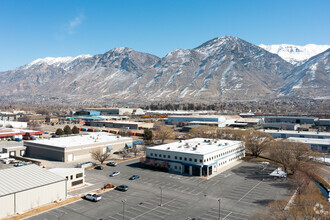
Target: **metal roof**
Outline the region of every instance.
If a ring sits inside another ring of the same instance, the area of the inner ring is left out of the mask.
[[[58,175],[36,165],[32,164],[33,165],[28,165],[24,166],[5,169],[0,170],[0,197],[6,195],[11,194],[17,192],[23,191],[37,187],[61,181],[65,181],[64,177]]]

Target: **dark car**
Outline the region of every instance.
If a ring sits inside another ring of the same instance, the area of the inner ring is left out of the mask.
[[[117,163],[113,162],[109,162],[108,161],[107,166],[117,166]]]
[[[122,185],[118,186],[114,189],[121,191],[127,191],[128,190],[128,186],[126,185]]]
[[[93,169],[102,170],[104,169],[103,166],[97,166]]]
[[[128,179],[130,180],[134,180],[140,178],[140,176],[138,175],[133,175],[133,176]]]

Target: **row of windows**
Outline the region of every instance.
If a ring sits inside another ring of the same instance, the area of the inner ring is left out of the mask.
[[[185,157],[182,157],[174,156],[174,159],[177,160],[181,160],[188,161],[192,162],[192,161],[196,162],[199,160]],[[172,157],[169,155],[167,155],[163,154],[165,155],[160,154],[156,154],[150,153],[150,156],[153,156],[161,158],[164,157],[162,158],[166,158],[170,159]],[[204,161],[200,160],[198,161],[201,163]]]
[[[237,147],[237,148],[227,151],[211,157],[204,159],[204,162],[210,161],[216,159],[221,158],[219,157],[224,156],[230,153],[237,151],[241,149],[243,149],[243,147]]]

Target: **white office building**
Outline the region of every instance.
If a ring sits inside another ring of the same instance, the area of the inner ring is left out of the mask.
[[[150,166],[163,167],[170,171],[188,175],[199,176],[211,176],[217,173],[224,167],[244,157],[245,155],[245,149],[244,142],[240,141],[223,140],[213,139],[194,138],[192,139],[151,147],[146,149],[146,153],[145,164]]]

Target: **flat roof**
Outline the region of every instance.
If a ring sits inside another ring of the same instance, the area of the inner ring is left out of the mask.
[[[90,133],[86,135],[73,136],[56,138],[46,139],[37,140],[29,141],[25,141],[25,143],[33,143],[58,147],[65,148],[75,147],[83,145],[106,144],[111,144],[111,142],[122,141],[132,141],[132,138],[124,137],[107,133],[101,132],[97,132],[93,133]]]
[[[168,116],[168,118],[181,118],[179,117],[188,118],[219,118],[223,116],[219,115],[172,115],[174,116],[170,115],[172,116]]]
[[[66,173],[79,171],[83,172],[84,168],[55,168],[47,170],[56,174],[64,174]]]
[[[314,120],[318,118],[314,117],[310,117],[298,116],[262,116],[265,118],[283,118],[298,119],[310,119]]]
[[[215,139],[194,138],[192,139],[186,140],[157,146],[149,148],[147,149],[157,150],[161,150],[171,152],[186,153],[191,154],[204,155],[217,151],[231,147],[234,145],[242,143],[242,141],[223,140]]]
[[[33,164],[24,166],[5,169],[0,170],[0,196],[11,194],[17,192],[26,190],[61,181],[65,180],[64,178],[43,168]]]
[[[268,133],[272,133],[287,134],[291,134],[308,135],[313,135],[326,136],[330,136],[330,132],[320,132],[304,131],[300,131],[284,130],[272,130],[262,129],[258,131],[262,131]]]
[[[288,141],[293,142],[299,142],[307,144],[313,144],[326,145],[330,145],[330,139],[324,139],[308,138],[303,138],[291,137],[287,139]]]

